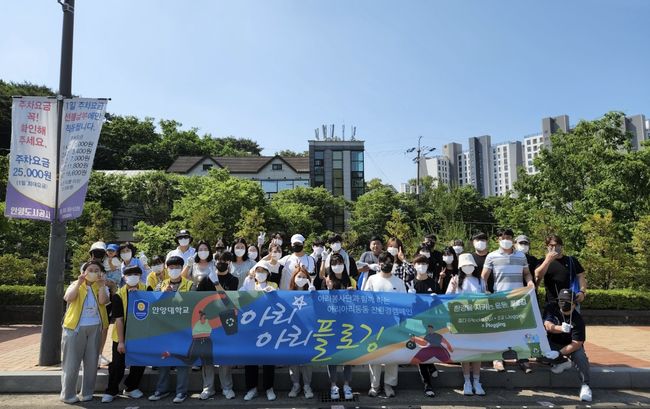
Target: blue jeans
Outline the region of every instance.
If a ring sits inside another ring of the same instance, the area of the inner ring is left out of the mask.
[[[189,371],[190,367],[186,366],[177,366],[176,369],[177,378],[176,381],[176,394],[187,394],[189,386]],[[163,393],[170,392],[169,388],[170,380],[170,375],[171,367],[159,367],[159,373],[156,391]]]

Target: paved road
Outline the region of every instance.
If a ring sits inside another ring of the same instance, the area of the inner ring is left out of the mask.
[[[244,402],[241,398],[233,401],[227,401],[222,397],[205,401],[197,400],[197,395],[180,405],[174,404],[168,399],[158,402],[150,402],[145,399],[134,400],[118,399],[108,405],[99,402],[100,395],[95,395],[95,401],[73,405],[68,405],[58,402],[58,395],[0,395],[0,407],[15,408],[54,408],[58,407],[111,408],[133,409],[146,408],[216,407],[223,408],[241,407],[248,408],[327,408],[335,409],[352,408],[408,408],[412,409],[440,407],[467,408],[480,408],[487,407],[497,409],[522,408],[650,408],[650,390],[594,390],[594,401],[590,404],[580,402],[576,395],[566,395],[573,391],[563,390],[561,394],[548,390],[515,390],[498,389],[488,390],[488,395],[484,397],[465,397],[458,390],[439,389],[435,398],[426,398],[422,393],[414,391],[399,392],[398,396],[392,399],[358,396],[356,402],[324,402],[319,399],[307,400],[303,398],[290,399],[286,398],[271,402],[259,398],[251,402]]]

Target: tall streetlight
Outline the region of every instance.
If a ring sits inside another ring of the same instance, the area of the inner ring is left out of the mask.
[[[429,157],[425,156],[436,149],[435,147],[421,146],[421,142],[422,136],[419,136],[418,141],[417,147],[413,147],[406,150],[406,153],[416,152],[416,156],[412,159],[415,164],[416,162],[416,192],[417,198],[419,201],[421,188],[420,177],[420,161],[424,159],[425,160]]]

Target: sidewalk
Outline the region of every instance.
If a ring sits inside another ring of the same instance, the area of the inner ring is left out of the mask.
[[[650,326],[588,326],[586,348],[592,368],[592,386],[603,388],[650,388],[650,350],[647,346],[647,339],[650,335]],[[60,367],[41,367],[37,366],[40,347],[40,325],[11,325],[0,327],[0,393],[11,392],[17,393],[30,391],[55,392],[60,389]],[[568,371],[560,375],[551,375],[548,366],[533,364],[533,374],[525,375],[514,365],[507,366],[508,371],[504,374],[495,373],[491,368],[485,368],[481,379],[486,386],[510,388],[517,387],[575,387],[577,383],[577,374],[573,371]],[[462,377],[458,365],[440,365],[441,374],[437,381],[440,386],[456,386]],[[415,389],[421,388],[416,367],[403,366],[400,370],[400,387]],[[353,384],[365,389],[368,381],[368,369],[358,365],[353,372]],[[281,368],[277,370],[276,383],[279,390],[288,389],[290,385],[287,368]],[[314,384],[326,384],[326,372],[321,368],[314,368]],[[100,391],[106,385],[107,371],[105,367],[99,371],[97,387]],[[148,369],[143,380],[143,388],[154,384],[156,373]],[[234,370],[235,385],[243,386],[243,370]],[[200,388],[200,372],[192,372],[191,386]],[[104,356],[111,360],[110,338],[104,349]]]

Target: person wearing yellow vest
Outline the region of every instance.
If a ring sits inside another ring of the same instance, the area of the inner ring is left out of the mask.
[[[147,286],[147,290],[153,290],[157,288],[159,284],[163,281],[169,279],[169,277],[165,267],[163,258],[160,256],[156,256],[152,258],[151,267],[151,271],[148,275],[146,281]]]
[[[59,400],[69,404],[81,401],[92,401],[95,385],[102,329],[108,327],[108,317],[105,306],[109,300],[109,295],[103,275],[104,271],[102,263],[98,261],[89,261],[82,266],[82,271],[77,280],[72,283],[67,289],[64,296],[67,306],[63,324],[62,345],[62,389]],[[79,369],[83,362],[83,379],[80,398],[77,395],[77,384]]]
[[[164,280],[157,286],[156,291],[180,292],[193,291],[195,287],[192,281],[182,277],[182,270],[184,263],[184,259],[179,256],[170,256],[166,262],[169,279]],[[188,398],[189,378],[189,372],[190,366],[185,365],[179,366],[177,364],[176,369],[177,378],[176,393],[173,403],[182,403]],[[147,398],[151,401],[157,401],[170,395],[169,389],[171,366],[160,366],[159,373],[155,393]]]
[[[125,285],[118,290],[112,297],[112,310],[115,321],[112,336],[112,360],[109,366],[109,372],[108,385],[102,399],[102,403],[107,403],[112,402],[119,391],[119,386],[124,376],[125,368],[125,352],[126,354],[125,342],[127,310],[129,293],[133,291],[145,291],[145,284],[141,283],[142,270],[137,266],[130,266],[124,269],[124,279]],[[131,366],[129,370],[129,374],[123,383],[125,384],[124,395],[136,399],[140,398],[144,395],[139,389],[139,385],[145,370],[145,366]]]

